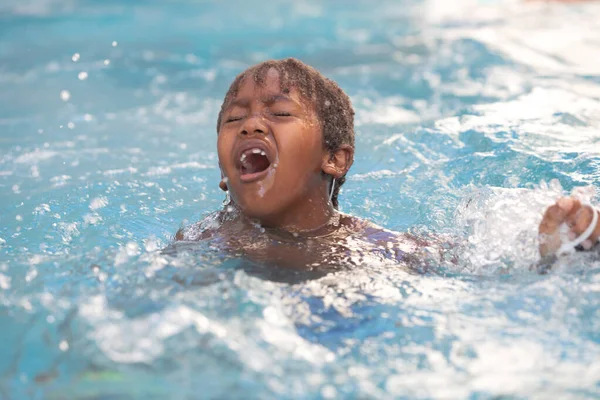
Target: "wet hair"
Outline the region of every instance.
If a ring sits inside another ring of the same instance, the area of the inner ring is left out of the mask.
[[[287,58],[280,60],[271,60],[260,63],[249,68],[237,76],[231,85],[223,101],[217,122],[217,132],[220,128],[223,114],[229,104],[236,96],[242,84],[247,78],[251,78],[260,86],[265,85],[268,71],[272,69],[277,70],[282,92],[288,92],[292,88],[297,89],[303,99],[313,106],[321,126],[323,135],[324,147],[332,154],[343,145],[348,145],[354,148],[354,111],[350,99],[346,94],[334,81],[327,78],[314,68],[294,58]],[[338,209],[338,195],[341,187],[345,181],[345,175],[336,180],[332,200],[333,207]]]

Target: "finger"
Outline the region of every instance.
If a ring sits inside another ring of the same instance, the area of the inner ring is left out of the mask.
[[[539,226],[539,251],[542,257],[552,254],[560,247],[560,237],[558,233],[558,227],[564,220],[567,214],[564,208],[560,207],[557,203],[547,208],[544,214],[542,221]]]
[[[598,221],[595,229],[589,238],[589,239],[592,243],[592,245],[594,245],[598,243],[600,236],[600,214],[598,214]],[[594,209],[594,212],[599,213],[600,213],[600,211],[598,209]]]
[[[572,217],[568,217],[569,223],[572,227],[569,236],[570,238],[572,232],[574,236],[578,237],[588,230],[588,229],[593,222],[594,217],[594,213],[598,213],[598,210],[588,206],[582,206],[578,212]],[[589,247],[583,246],[587,250],[592,247],[597,243],[600,236],[600,220],[596,225],[589,237],[585,238],[589,243]],[[576,239],[568,239],[572,241]],[[597,218],[600,218],[599,214]]]
[[[575,216],[579,213],[582,208],[581,200],[575,198],[569,197],[571,198],[563,198],[558,200],[557,204],[561,205],[562,203],[562,207],[567,214],[566,219],[568,224],[574,222]]]
[[[575,213],[570,213],[567,217],[567,224],[571,227],[571,231],[575,233],[578,236],[585,232],[588,228],[592,222],[593,218],[593,212],[591,207],[583,206],[578,209]]]
[[[560,199],[553,205],[547,208],[539,227],[539,234],[549,234],[554,233],[565,220],[576,204],[576,200],[564,197]]]

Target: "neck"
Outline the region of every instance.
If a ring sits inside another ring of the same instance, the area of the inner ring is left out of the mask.
[[[319,230],[330,222],[332,218],[337,213],[324,190],[323,193],[319,192],[301,199],[281,213],[256,220],[262,227],[278,231],[283,231],[301,234]]]

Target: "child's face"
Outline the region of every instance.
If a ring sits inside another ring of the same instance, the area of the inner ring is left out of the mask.
[[[224,111],[218,137],[218,153],[220,165],[232,198],[246,216],[259,219],[267,225],[278,225],[281,220],[288,218],[288,214],[305,208],[308,201],[314,208],[320,206],[319,202],[326,202],[326,179],[322,171],[323,160],[327,158],[327,152],[324,148],[321,127],[312,107],[303,100],[297,90],[293,88],[287,93],[282,92],[277,71],[273,69],[268,72],[264,86],[257,85],[252,78],[247,78],[241,85],[237,95]]]

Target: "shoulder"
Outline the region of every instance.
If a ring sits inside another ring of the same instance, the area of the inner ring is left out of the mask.
[[[368,220],[353,216],[343,214],[342,218],[347,219],[347,225],[352,225],[360,236],[364,240],[378,246],[383,246],[400,250],[407,253],[411,253],[426,247],[430,246],[437,241],[433,238],[427,238],[406,232],[399,232],[388,229],[378,225]]]
[[[179,229],[175,235],[174,240],[177,241],[199,241],[209,239],[215,236],[222,224],[222,212],[218,211],[207,216],[200,221],[186,226]]]

